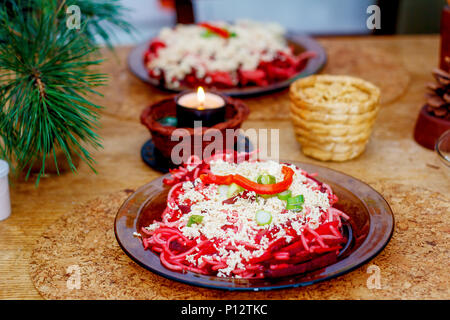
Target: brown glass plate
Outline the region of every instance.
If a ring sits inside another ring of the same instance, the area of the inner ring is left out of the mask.
[[[285,162],[294,164],[311,173],[318,172],[318,180],[330,185],[340,200],[335,206],[348,214],[351,218],[351,223],[347,224],[345,230],[350,239],[346,246],[342,249],[336,262],[323,268],[302,274],[274,279],[246,279],[224,278],[202,275],[190,272],[179,273],[166,269],[160,262],[159,255],[144,249],[139,238],[133,236],[133,232],[139,232],[141,227],[149,225],[154,219],[159,220],[160,216],[166,205],[166,198],[169,188],[163,185],[162,180],[166,175],[154,180],[140,188],[126,200],[119,210],[115,220],[115,232],[117,241],[127,255],[140,265],[166,278],[197,286],[219,289],[232,290],[267,290],[303,286],[330,279],[351,271],[372,259],[383,250],[391,238],[394,228],[394,219],[392,211],[385,199],[375,190],[363,182],[345,174],[323,167],[311,164],[289,161]]]
[[[250,86],[222,89],[218,88],[214,88],[214,90],[231,96],[240,97],[258,95],[269,93],[288,87],[291,83],[297,79],[317,73],[324,67],[327,57],[325,50],[319,43],[312,38],[304,35],[292,34],[288,34],[286,38],[289,45],[293,46],[295,55],[305,51],[313,51],[317,53],[316,57],[309,59],[304,69],[294,76],[286,80],[277,82],[266,86]],[[128,57],[128,64],[130,71],[140,79],[158,88],[172,92],[179,92],[193,88],[181,87],[177,89],[169,88],[160,84],[158,80],[149,77],[147,69],[144,64],[144,54],[148,48],[149,43],[147,42],[139,45],[132,50]]]

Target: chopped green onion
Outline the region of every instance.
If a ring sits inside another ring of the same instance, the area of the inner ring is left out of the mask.
[[[262,175],[259,175],[257,179],[257,183],[260,184],[275,184],[276,182],[276,178],[274,176],[266,174]]]
[[[276,182],[276,178],[273,176],[268,174],[258,175],[257,182],[259,184],[275,184]],[[274,196],[274,194],[259,194],[261,197],[266,199],[270,198]]]
[[[229,186],[227,185],[220,185],[217,190],[219,195],[223,197],[227,197],[228,192],[229,188]]]
[[[235,196],[241,192],[245,189],[235,183],[232,183],[229,187],[227,193],[227,197],[230,198]]]
[[[287,199],[287,204],[286,209],[288,210],[297,211],[301,211],[303,207],[302,208],[302,204],[304,204],[304,197],[303,195],[299,195],[295,197],[291,197]]]
[[[287,204],[286,208],[287,210],[296,211],[300,211],[304,208],[300,205],[294,204]]]
[[[206,30],[200,35],[204,38],[208,38],[212,37],[217,36],[217,35],[209,30]]]
[[[287,200],[288,205],[289,204],[304,204],[304,196],[302,195],[297,195],[299,196],[291,197]]]
[[[200,224],[202,222],[203,218],[203,216],[199,215],[191,215],[188,221],[187,226],[188,227],[189,227],[193,224]]]
[[[282,192],[277,194],[278,199],[282,200],[286,200],[287,201],[291,196],[292,192],[290,190],[286,190]]]
[[[271,213],[263,210],[260,210],[256,212],[256,216],[255,217],[257,224],[261,226],[265,225],[270,224],[272,220],[272,216]]]
[[[217,33],[214,32],[210,30],[205,30],[202,34],[201,32],[201,37],[206,38],[208,38],[218,36]],[[227,30],[229,33],[229,37],[232,38],[237,37],[237,34],[234,32],[230,32]]]

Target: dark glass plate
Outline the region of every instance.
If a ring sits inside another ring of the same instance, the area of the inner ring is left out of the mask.
[[[115,220],[115,232],[117,241],[127,255],[140,265],[166,278],[197,286],[219,289],[232,290],[267,290],[303,286],[330,279],[351,271],[372,259],[383,250],[391,238],[394,228],[394,219],[392,211],[384,198],[376,191],[368,185],[357,179],[342,173],[323,167],[305,163],[286,161],[294,164],[311,173],[318,172],[318,179],[330,185],[339,198],[338,203],[334,206],[347,213],[351,218],[351,223],[346,224],[344,230],[351,239],[346,246],[342,249],[336,262],[320,269],[302,274],[274,279],[245,279],[223,278],[202,275],[190,272],[180,273],[166,269],[160,262],[159,255],[144,249],[139,239],[133,236],[133,232],[139,232],[141,227],[149,225],[155,219],[159,220],[160,216],[166,205],[166,198],[169,188],[163,185],[162,180],[165,176],[156,179],[140,188],[126,200],[119,210]]]
[[[293,46],[295,55],[305,51],[312,51],[316,52],[317,56],[313,58],[309,59],[304,69],[294,76],[289,79],[271,84],[267,86],[250,86],[222,89],[214,89],[214,90],[231,96],[240,97],[251,96],[265,94],[283,89],[289,86],[294,80],[317,73],[324,67],[327,59],[326,53],[323,47],[316,41],[312,38],[304,35],[292,34],[288,34],[287,38],[288,44]],[[144,64],[144,54],[148,48],[149,42],[146,42],[139,45],[132,50],[128,57],[128,64],[130,71],[140,79],[158,88],[172,92],[179,92],[193,88],[182,87],[175,89],[168,88],[160,84],[159,81],[149,77],[148,72]]]

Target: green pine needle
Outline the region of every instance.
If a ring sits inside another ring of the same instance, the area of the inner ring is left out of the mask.
[[[24,0],[20,1],[7,0],[7,5],[0,7],[0,155],[9,161],[16,172],[26,172],[28,177],[34,163],[42,163],[36,182],[38,184],[41,176],[45,174],[46,156],[51,155],[56,165],[56,149],[62,150],[72,171],[76,171],[72,158],[77,155],[93,169],[94,161],[86,147],[101,148],[100,139],[97,133],[99,117],[97,111],[101,107],[87,100],[86,94],[99,94],[92,88],[105,84],[106,75],[94,72],[92,68],[102,61],[92,58],[99,48],[93,43],[93,37],[97,32],[108,41],[108,35],[98,24],[99,20],[108,18],[111,23],[123,26],[124,30],[129,30],[129,25],[121,20],[119,13],[122,9],[113,1],[103,1],[98,10],[94,5],[95,1]],[[63,18],[67,6],[76,2],[90,19],[82,20],[81,30],[68,29]]]

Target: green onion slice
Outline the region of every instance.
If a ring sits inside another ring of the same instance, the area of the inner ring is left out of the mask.
[[[286,190],[282,192],[277,194],[278,199],[282,200],[286,200],[287,201],[291,196],[292,192],[290,190]]]
[[[229,187],[227,193],[227,197],[230,198],[235,196],[241,192],[245,190],[245,189],[235,183],[232,183]]]
[[[209,30],[205,30],[201,35],[201,37],[205,38],[209,38],[212,37],[217,36],[217,35]]]
[[[304,197],[303,195],[299,195],[297,196],[288,198],[287,201],[288,204],[297,204],[299,205],[304,204]]]
[[[287,204],[286,208],[287,210],[296,211],[300,211],[304,208],[300,205],[291,204]]]
[[[257,183],[260,184],[275,184],[276,182],[276,178],[274,176],[266,174],[262,175],[259,175],[257,179]]]
[[[272,220],[272,216],[270,212],[264,210],[260,210],[256,212],[256,216],[255,217],[257,224],[261,226],[265,225],[270,224]]]
[[[303,195],[299,195],[294,197],[290,197],[286,200],[287,202],[286,210],[298,211],[301,211],[303,207],[302,206],[304,203],[304,197]]]
[[[199,215],[191,215],[188,221],[187,226],[188,227],[189,227],[193,224],[200,224],[202,222],[203,218],[203,216]]]

